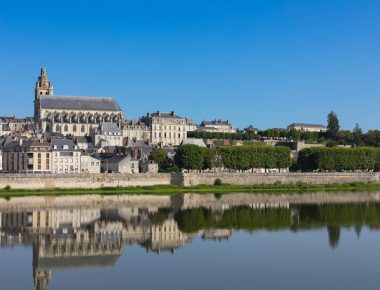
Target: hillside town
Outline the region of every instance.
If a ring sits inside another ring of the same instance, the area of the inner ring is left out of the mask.
[[[263,132],[251,125],[242,130],[234,127],[228,120],[216,119],[203,121],[199,124],[194,123],[191,118],[177,115],[175,111],[165,112],[159,111],[147,113],[136,120],[126,119],[125,114],[116,99],[107,97],[71,96],[54,95],[53,83],[49,80],[46,69],[42,68],[36,82],[34,101],[34,116],[22,118],[0,116],[0,173],[53,173],[57,174],[82,173],[153,173],[174,170],[195,169],[191,166],[178,167],[175,161],[175,155],[181,145],[193,145],[203,148],[232,147],[238,145],[262,144],[274,146],[291,144],[291,157],[296,161],[299,151],[305,148],[328,145],[322,134],[326,134],[328,129],[325,125],[317,124],[294,123],[283,129],[269,129]],[[271,170],[276,172],[289,170],[290,163],[286,162],[281,165],[256,166],[256,172]],[[215,163],[205,165],[207,157],[202,158],[202,163],[196,169],[211,169],[224,166]],[[352,144],[339,142],[338,146],[352,148]]]

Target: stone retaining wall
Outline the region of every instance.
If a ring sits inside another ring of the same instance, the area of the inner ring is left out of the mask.
[[[13,189],[24,189],[81,188],[91,189],[91,188],[114,187],[142,186],[163,185],[167,185],[171,184],[176,185],[191,186],[203,184],[212,185],[218,177],[224,183],[239,185],[268,184],[279,183],[295,183],[299,182],[315,184],[340,183],[351,183],[355,182],[366,183],[380,183],[380,173],[174,173],[170,174],[166,173],[146,173],[142,174],[72,174],[62,175],[48,174],[44,175],[22,174],[0,174],[0,189],[9,186]]]
[[[224,183],[239,185],[266,184],[272,184],[278,182],[285,184],[288,183],[295,183],[300,182],[314,184],[345,183],[351,183],[355,182],[364,183],[380,183],[380,173],[374,173],[370,172],[366,173],[326,173],[315,172],[311,173],[188,173],[183,175],[183,186],[190,186],[202,184],[207,184],[209,185],[214,184],[215,180],[219,178]]]

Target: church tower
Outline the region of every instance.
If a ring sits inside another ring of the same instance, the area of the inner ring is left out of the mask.
[[[40,119],[40,96],[47,95],[53,95],[53,86],[51,82],[50,83],[46,74],[46,70],[43,66],[43,68],[41,68],[41,73],[36,83],[35,93],[34,108],[34,120],[37,125],[39,121]]]

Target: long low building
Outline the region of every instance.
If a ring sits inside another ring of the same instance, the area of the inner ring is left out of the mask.
[[[305,132],[325,132],[327,131],[327,127],[323,125],[319,124],[315,124],[299,123],[293,123],[286,128],[289,130],[297,130]]]

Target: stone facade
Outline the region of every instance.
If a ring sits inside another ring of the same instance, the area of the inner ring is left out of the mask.
[[[53,137],[51,140],[52,154],[53,154],[52,171],[54,173],[78,173],[82,172],[81,169],[81,156],[82,152],[74,142],[70,139],[57,137]]]
[[[184,118],[176,115],[174,111],[170,113],[165,113],[159,111],[155,113],[149,113],[144,117],[141,118],[142,121],[146,123],[149,127],[151,131],[151,143],[156,144],[163,146],[179,146],[183,139],[187,138],[187,132],[196,130],[196,128],[191,119]]]
[[[305,132],[326,132],[327,130],[326,126],[319,124],[315,124],[297,123],[293,123],[286,128],[289,130],[297,130]]]
[[[53,87],[46,74],[46,70],[43,68],[37,82],[35,92],[35,121],[38,126],[45,135],[49,136],[53,133],[60,133],[64,135],[81,136],[89,135],[93,130],[97,129],[102,122],[115,122],[120,128],[124,119],[124,114],[120,107],[113,98],[99,97],[65,96],[53,96]]]
[[[151,139],[151,131],[149,127],[144,123],[140,121],[138,121],[126,120],[123,125],[122,131],[123,133],[123,137],[125,141],[126,144],[128,140],[145,140],[147,141]]]
[[[96,132],[91,133],[92,140],[94,141],[94,146],[97,148],[102,148],[108,146],[123,146],[123,139],[122,135],[121,130],[117,125],[117,124],[109,122],[103,122],[100,127],[100,128],[95,131]]]
[[[81,157],[81,172],[84,173],[100,173],[101,171],[100,160],[88,155],[82,154]]]
[[[103,159],[101,161],[101,172],[110,173],[139,173],[139,160],[135,159],[129,155],[126,156],[122,155],[117,155],[112,157]]]
[[[228,120],[224,120],[218,119],[220,120],[214,119],[216,120],[208,121],[203,121],[199,127],[198,126],[197,131],[208,132],[231,133],[236,133],[236,129],[230,124]]]
[[[26,140],[22,138],[18,139],[4,146],[3,151],[3,172],[10,173],[48,173],[52,172],[51,147],[49,143],[45,140],[36,140],[38,139]]]

